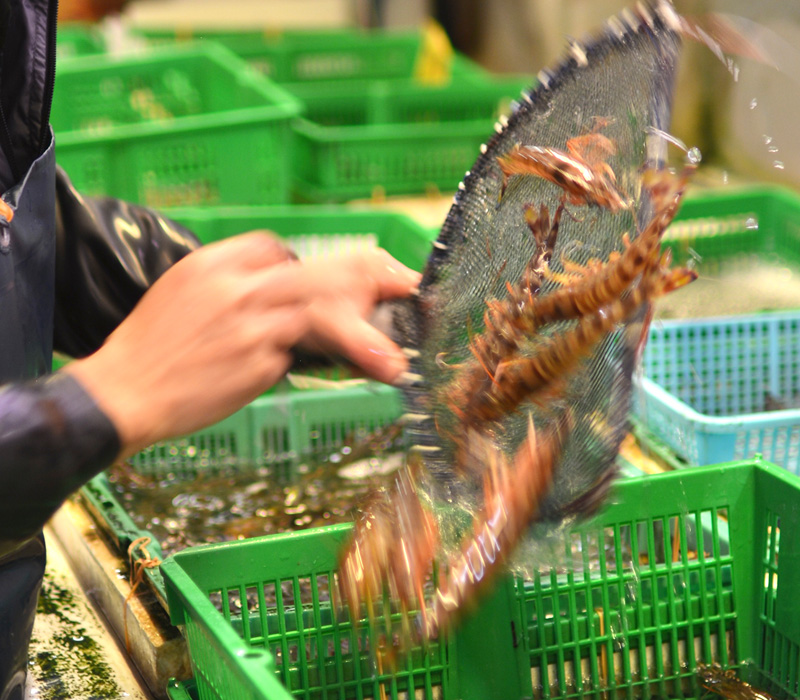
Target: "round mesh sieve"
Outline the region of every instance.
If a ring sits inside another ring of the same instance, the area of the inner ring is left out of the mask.
[[[569,140],[596,130],[613,141],[617,151],[606,160],[616,174],[618,188],[632,203],[630,208],[614,213],[605,208],[571,203],[562,217],[550,269],[563,273],[565,261],[585,266],[592,258],[605,262],[613,251],[622,251],[625,232],[633,238],[650,218],[650,204],[641,184],[643,168],[659,166],[667,143],[654,135],[668,130],[679,42],[676,17],[669,1],[659,0],[609,20],[601,34],[584,44],[571,43],[565,59],[554,70],[540,72],[537,83],[519,102],[505,125],[499,125],[461,185],[428,261],[418,297],[396,304],[394,322],[398,342],[412,351],[410,382],[404,389],[410,449],[418,451],[433,479],[433,497],[462,505],[469,504],[479,486],[456,475],[458,421],[443,392],[449,383],[458,380],[458,365],[471,359],[470,339],[483,331],[487,300],[505,298],[507,283],[517,284],[535,250],[535,242],[525,218],[525,207],[545,205],[554,213],[565,190],[540,176],[512,175],[501,198],[504,179],[497,159],[519,145],[568,150]],[[643,308],[605,337],[576,369],[563,379],[563,391],[550,400],[527,401],[492,426],[496,447],[511,456],[526,434],[529,415],[542,430],[568,405],[574,418],[551,493],[539,516],[556,520],[568,511],[592,509],[592,487],[605,482],[625,433],[637,344],[647,309]],[[574,326],[575,322],[552,323],[524,341],[519,353],[530,356],[541,342]],[[546,278],[539,294],[544,296],[560,285]]]

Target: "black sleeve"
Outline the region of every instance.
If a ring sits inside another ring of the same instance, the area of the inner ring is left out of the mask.
[[[174,263],[200,245],[190,232],[149,209],[108,198],[84,198],[73,187],[62,170],[57,173],[55,318],[54,348],[77,358],[94,352],[137,303],[149,286]],[[49,378],[0,386],[0,555],[7,548],[36,534],[68,495],[111,464],[121,447],[115,427],[74,378],[58,373]]]
[[[56,179],[56,262],[54,340],[55,349],[73,357],[82,357],[96,350],[133,308],[150,285],[172,265],[200,244],[191,232],[150,209],[109,198],[93,198],[82,196],[75,190],[64,172],[58,168]]]
[[[8,384],[0,387],[0,504],[0,555],[9,547],[36,534],[69,494],[110,464],[119,453],[120,443],[115,428],[75,379],[60,372],[48,378],[29,382]]]

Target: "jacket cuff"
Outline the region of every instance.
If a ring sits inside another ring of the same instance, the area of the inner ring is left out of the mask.
[[[112,463],[122,447],[114,425],[75,379],[68,375],[58,373],[47,378],[31,382],[8,384],[0,388],[0,542],[27,539],[38,531],[71,493]]]

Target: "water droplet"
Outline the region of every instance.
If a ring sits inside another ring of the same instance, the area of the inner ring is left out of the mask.
[[[779,150],[776,146],[772,145],[774,146],[769,146],[767,150],[768,150],[769,153],[777,153]]]
[[[783,162],[779,160],[775,160],[773,164],[774,169],[783,170],[785,167]]]
[[[745,230],[757,230],[759,227],[758,220],[753,217],[748,217],[745,222]]]
[[[84,636],[80,635],[76,635],[71,638],[73,642],[80,642],[84,641]]]
[[[757,99],[755,98],[753,98],[750,102],[749,107],[751,110],[755,109],[758,105]]]
[[[770,136],[765,134],[763,136],[762,134],[763,143],[766,145],[770,145],[774,139]]]
[[[693,165],[696,165],[701,162],[702,158],[702,154],[699,148],[695,147],[691,147],[687,152],[686,157],[688,162]]]

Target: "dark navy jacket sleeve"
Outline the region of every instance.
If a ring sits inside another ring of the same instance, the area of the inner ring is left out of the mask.
[[[144,293],[165,271],[199,244],[191,232],[150,209],[109,198],[93,198],[80,195],[73,187],[65,173],[57,168],[56,179],[56,258],[54,348],[72,357],[82,357],[96,350],[139,300]]]
[[[112,462],[119,452],[120,444],[114,427],[77,382],[68,375],[58,374],[50,377],[28,382],[7,384],[0,388],[0,526],[0,556],[16,543],[34,536],[70,493]]]
[[[109,198],[97,199],[82,197],[72,187],[63,171],[57,174],[55,323],[54,347],[76,358],[93,352],[132,309],[150,285],[174,263],[199,245],[191,233],[151,210]],[[49,378],[0,386],[0,555],[3,540],[16,540],[34,535],[69,494],[111,463],[121,449],[115,428],[74,379],[57,375]]]
[[[63,172],[58,171],[56,185],[56,269],[54,335],[54,347],[76,358],[93,352],[132,309],[150,285],[174,263],[200,244],[190,232],[149,209],[108,198],[86,198],[76,192]],[[121,449],[115,428],[74,379],[56,374],[51,378],[0,385],[0,555],[5,541],[21,540],[37,533],[63,500],[73,491],[111,463]]]

